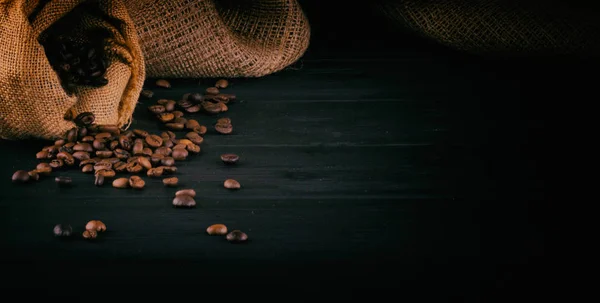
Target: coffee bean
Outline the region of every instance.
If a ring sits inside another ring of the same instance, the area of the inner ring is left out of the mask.
[[[105,177],[102,175],[95,175],[95,183],[94,181],[95,186],[103,186]]]
[[[216,103],[220,106],[221,110],[221,112],[224,112],[228,111],[228,107],[225,103],[221,102]]]
[[[139,157],[138,159],[138,163],[145,169],[147,170],[151,168],[152,168],[152,164],[150,160],[148,158],[144,157]]]
[[[83,238],[90,240],[97,238],[97,232],[94,230],[87,230],[82,233]]]
[[[93,113],[89,112],[84,112],[77,115],[74,120],[75,124],[81,127],[85,127],[93,124],[95,120],[95,116]]]
[[[175,159],[171,157],[165,157],[159,162],[164,166],[171,166],[175,165]]]
[[[71,128],[71,129],[67,131],[66,136],[66,140],[69,142],[76,142],[78,137],[78,129],[76,128]]]
[[[130,157],[131,157],[131,155],[128,151],[118,148],[117,147],[114,151],[114,155],[119,159],[126,159]]]
[[[71,177],[61,176],[57,176],[59,177],[55,177],[55,182],[60,186],[67,186],[72,184],[72,179]]]
[[[193,131],[194,131],[200,134],[201,135],[205,135],[207,131],[207,127],[203,125],[200,125],[202,126],[193,129]]]
[[[206,229],[207,234],[210,235],[217,235],[222,236],[226,235],[228,231],[226,226],[223,224],[213,224]]]
[[[101,140],[95,139],[92,143],[92,147],[97,150],[103,150],[105,147],[105,143]]]
[[[197,154],[200,153],[201,149],[199,145],[193,144],[188,144],[190,145],[186,145],[186,150],[191,153]]]
[[[185,128],[191,130],[193,130],[195,128],[200,127],[200,125],[198,121],[193,119],[189,119],[185,124]]]
[[[95,157],[97,158],[92,158],[80,161],[79,166],[80,167],[82,167],[89,164],[92,164],[92,166],[99,162],[99,158]]]
[[[40,174],[46,175],[50,175],[52,171],[52,167],[47,163],[39,163],[36,167],[37,172]]]
[[[136,139],[136,140],[132,149],[132,154],[135,155],[139,155],[143,154],[144,146],[143,142],[144,143],[142,139]]]
[[[132,147],[132,143],[129,137],[127,136],[122,135],[120,136],[119,137],[119,145],[120,145],[122,149],[129,151]]]
[[[170,82],[164,79],[160,79],[156,81],[155,84],[157,87],[166,88],[171,88],[171,86]]]
[[[88,143],[92,143],[95,139],[95,137],[91,136],[86,136],[82,138],[81,141],[82,142]]]
[[[172,113],[174,114],[175,118],[179,118],[184,116],[184,113],[180,111],[173,111]]]
[[[232,101],[236,100],[236,95],[234,94],[219,94],[228,100],[228,102],[232,102]]]
[[[160,136],[154,135],[150,135],[146,137],[145,140],[148,145],[152,147],[157,148],[161,146],[163,142],[163,140]]]
[[[65,144],[66,142],[66,140],[64,139],[59,139],[55,141],[54,145],[61,146]]]
[[[120,161],[114,164],[113,165],[113,170],[115,170],[117,172],[122,172],[126,171],[127,167],[127,163]]]
[[[194,189],[184,189],[177,191],[175,194],[176,196],[185,195],[193,197],[197,196],[196,195],[196,193]]]
[[[179,149],[187,149],[187,145],[183,143],[179,143],[175,145],[175,147],[174,145],[172,149],[174,150]]]
[[[102,221],[98,220],[92,220],[88,222],[85,227],[86,230],[93,230],[99,232],[103,232],[107,230],[106,226]]]
[[[65,152],[70,154],[74,152],[73,146],[74,148],[75,143],[68,143],[62,146],[58,149],[58,152]],[[54,152],[51,153],[55,154]]]
[[[130,174],[131,173],[135,174],[140,172],[144,169],[143,166],[138,163],[135,163],[134,165],[127,168],[127,170]]]
[[[148,157],[152,155],[153,153],[152,149],[146,147],[146,149],[145,147],[142,151],[142,155],[147,156],[148,156]]]
[[[181,139],[177,140],[177,146],[181,145],[182,144],[186,146],[189,145],[194,144],[191,140],[187,139]],[[178,148],[180,148],[179,146]]]
[[[105,142],[109,139],[108,138],[112,137],[112,134],[108,132],[102,132],[95,135],[95,139],[101,141],[101,142]]]
[[[196,105],[195,102],[185,99],[181,99],[183,100],[179,100],[177,103],[178,106],[184,109],[186,109]]]
[[[240,183],[237,181],[233,179],[228,179],[224,181],[224,187],[228,189],[240,189],[241,187]]]
[[[203,141],[204,140],[202,136],[195,132],[189,132],[184,136],[187,138],[192,142],[195,144],[200,145]]]
[[[43,148],[42,151],[45,151],[49,153],[49,157],[50,156],[54,155],[59,152],[62,147],[63,149],[63,146],[59,146],[55,145],[56,146],[48,146]]]
[[[208,102],[203,102],[202,105],[203,110],[207,113],[212,114],[217,114],[221,112],[221,107],[219,104]]]
[[[162,105],[152,105],[148,107],[148,110],[153,113],[156,114],[164,113],[166,110],[164,106]]]
[[[231,119],[227,117],[222,117],[224,118],[219,118],[216,123],[217,124],[231,124]]]
[[[168,99],[160,99],[155,102],[159,105],[163,105],[163,106],[167,104],[170,100]]]
[[[202,108],[203,107],[199,104],[195,104],[197,105],[190,106],[186,108],[185,109],[186,112],[190,113],[194,113],[199,112]]]
[[[231,134],[233,129],[232,124],[217,123],[215,126],[215,129],[218,133],[223,134]]]
[[[90,173],[94,171],[94,166],[92,164],[88,164],[84,166],[83,165],[82,172],[85,173]]]
[[[180,123],[166,123],[165,126],[170,129],[173,130],[183,130],[184,128],[184,124]]]
[[[96,151],[96,156],[100,157],[101,158],[109,158],[113,156],[113,151]]]
[[[187,123],[187,119],[182,117],[178,118],[176,118],[170,122],[175,123],[179,123],[184,124],[184,128],[185,126],[186,121]]]
[[[114,140],[109,143],[109,149],[114,151],[115,150],[116,150],[119,145],[119,142],[116,140]]]
[[[120,130],[118,126],[116,125],[111,125],[107,124],[105,125],[97,125],[98,132],[103,133],[103,132],[107,132],[113,135],[116,135],[120,134]]]
[[[215,87],[218,88],[227,88],[229,83],[228,82],[226,79],[220,79],[216,82]]]
[[[204,96],[202,94],[198,93],[192,93],[188,95],[186,99],[185,97],[183,98],[195,103],[199,103],[203,101],[204,100]]]
[[[156,165],[161,163],[162,159],[164,159],[165,156],[164,155],[155,153],[156,154],[152,154],[151,157],[150,162],[151,160],[152,164]]]
[[[46,151],[41,151],[36,154],[36,159],[46,159],[50,158],[50,154]]]
[[[93,152],[93,148],[91,144],[87,143],[78,143],[73,146],[73,151],[78,151]]]
[[[112,182],[112,186],[116,188],[120,188],[121,189],[129,187],[129,179],[127,178],[117,178]]]
[[[173,100],[169,100],[166,104],[164,104],[165,109],[167,112],[171,112],[175,110],[175,105],[176,107],[177,102]]]
[[[187,207],[191,208],[196,206],[196,202],[195,202],[194,198],[188,195],[176,195],[172,203],[175,207]]]
[[[88,152],[82,151],[78,151],[72,154],[73,158],[74,158],[80,161],[86,160],[90,159],[90,154]]]
[[[239,243],[246,242],[248,239],[248,235],[243,232],[239,230],[234,230],[226,235],[226,239],[231,243]]]
[[[161,146],[163,147],[160,147],[155,150],[155,154],[160,154],[164,156],[168,156],[171,155],[172,151],[172,149],[167,147]],[[170,140],[169,142],[171,142]]]
[[[145,187],[145,182],[141,177],[137,176],[131,176],[129,179],[129,186],[135,189],[141,189]]]
[[[72,232],[72,228],[70,225],[66,224],[56,224],[53,230],[53,234],[58,237],[67,237],[71,236]]]
[[[165,186],[174,187],[178,185],[178,181],[179,181],[177,177],[169,177],[171,178],[167,178],[163,179],[163,183]]]
[[[186,149],[177,148],[179,149],[174,149],[171,155],[176,161],[182,161],[186,159],[189,153]]]
[[[177,172],[177,167],[175,166],[158,166],[163,170],[163,174],[173,174]]]
[[[49,164],[53,169],[57,169],[63,167],[64,165],[64,161],[60,159],[53,159]]]
[[[209,95],[215,95],[219,94],[219,89],[216,87],[210,87],[206,89],[205,93]]]
[[[163,141],[163,146],[167,148],[172,148],[174,145],[173,141],[170,139],[168,139]]]
[[[103,161],[111,163],[113,165],[118,162],[120,162],[120,159],[116,157],[112,158],[110,158],[102,160]]]
[[[40,176],[36,170],[32,170],[28,172],[29,176],[30,176],[30,180],[34,181],[38,181],[40,177]]]
[[[159,167],[157,168],[152,168],[147,171],[147,175],[150,177],[158,177],[162,176],[163,172],[163,168]]]
[[[157,114],[157,117],[161,122],[166,123],[171,121],[175,119],[175,117],[172,113],[166,112],[165,113],[161,113]]]
[[[147,131],[139,129],[134,129],[133,132],[134,133],[136,137],[143,138],[144,138],[150,134]]]
[[[56,155],[57,159],[63,160],[66,165],[70,166],[74,165],[75,161],[75,158],[70,154],[66,152],[61,152]]]
[[[102,170],[97,170],[95,173],[95,175],[101,175],[105,177],[106,178],[111,178],[115,177],[116,173],[114,170],[110,169],[100,169]]]
[[[113,164],[107,161],[100,161],[94,165],[94,169],[95,171],[104,170],[112,169]]]
[[[88,132],[88,129],[85,127],[80,127],[78,131],[78,136],[79,138],[83,138],[87,136]]]
[[[227,154],[222,154],[221,156],[221,160],[226,164],[234,164],[238,162],[239,158],[239,156],[235,154],[229,153]]]
[[[141,92],[141,96],[145,97],[146,98],[152,98],[154,94],[153,91],[149,90],[142,90]]]

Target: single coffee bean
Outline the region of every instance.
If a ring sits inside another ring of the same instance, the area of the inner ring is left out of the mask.
[[[132,151],[133,155],[139,155],[143,154],[144,145],[142,139],[136,139],[136,140],[132,149]]]
[[[101,140],[95,139],[92,143],[92,147],[97,150],[103,150],[105,147],[105,143]]]
[[[211,114],[217,114],[221,112],[221,107],[219,104],[208,102],[203,102],[202,104],[202,108],[206,113]]]
[[[131,176],[129,179],[129,186],[135,189],[140,189],[144,188],[145,184],[145,182],[141,177],[137,176]]]
[[[59,146],[61,146],[65,144],[66,142],[66,140],[64,139],[59,139],[55,141],[54,145]]]
[[[174,150],[179,149],[186,149],[187,147],[187,145],[183,143],[179,143],[175,145],[175,147],[174,145],[172,149]]]
[[[87,136],[88,132],[88,128],[84,127],[80,127],[78,131],[78,136],[79,138],[83,138]]]
[[[96,140],[100,140],[102,142],[106,142],[110,137],[111,139],[112,135],[110,132],[102,132],[97,134],[96,133],[95,138]]]
[[[204,96],[202,94],[198,93],[189,93],[186,99],[185,97],[183,98],[195,103],[199,103],[203,101],[204,100]]]
[[[172,113],[166,112],[165,113],[161,113],[157,114],[157,117],[161,122],[166,123],[171,121],[175,119],[175,117]]]
[[[103,125],[97,125],[98,131],[100,133],[107,132],[113,135],[119,135],[120,133],[120,128],[116,125],[107,124]]]
[[[47,163],[39,163],[36,167],[36,169],[39,174],[46,175],[50,175],[52,171],[52,167]]]
[[[241,187],[240,183],[237,181],[233,179],[228,179],[224,181],[224,187],[228,189],[240,189]]]
[[[163,140],[160,136],[156,135],[150,135],[146,137],[145,140],[148,145],[152,147],[157,148],[161,146],[163,142]]]
[[[58,149],[58,152],[65,152],[71,154],[74,152],[73,146],[74,148],[74,143],[69,143],[62,146]],[[54,152],[53,154],[55,154]]]
[[[56,224],[53,230],[53,234],[58,237],[68,237],[72,235],[72,227],[68,224]]]
[[[151,168],[152,168],[152,164],[150,160],[146,157],[139,157],[138,159],[138,163],[145,169],[147,170]]]
[[[41,151],[36,154],[36,159],[42,160],[43,159],[48,159],[50,158],[50,154],[46,151]]]
[[[181,145],[182,144],[186,146],[192,144],[194,144],[191,140],[187,139],[181,139],[177,140],[177,145]]]
[[[167,104],[170,100],[168,99],[159,99],[158,101],[157,99],[157,104],[159,105],[163,105],[163,106]]]
[[[78,143],[74,145],[73,148],[74,151],[78,151],[93,152],[93,148],[91,144],[87,143]]]
[[[198,121],[193,119],[189,119],[185,124],[185,128],[191,130],[193,130],[195,128],[200,127],[200,125]]]
[[[221,112],[227,112],[228,110],[228,106],[224,103],[220,101],[217,104],[220,106],[221,110]]]
[[[73,152],[73,157],[78,160],[81,161],[90,159],[90,154],[88,152],[82,151],[78,151],[74,153]]]
[[[95,186],[103,186],[105,178],[103,175],[99,174],[100,175],[95,175],[95,183],[94,181]]]
[[[96,151],[96,156],[100,157],[101,158],[109,158],[113,156],[113,151],[107,150],[109,151]]]
[[[60,186],[67,186],[72,184],[72,179],[71,177],[61,176],[57,176],[59,177],[55,177],[55,182]]]
[[[146,98],[152,98],[154,94],[153,91],[149,90],[142,90],[140,94],[142,96]]]
[[[162,159],[164,159],[165,156],[164,155],[155,153],[151,155],[151,159],[152,164],[157,165],[161,163]]]
[[[183,130],[184,128],[184,124],[180,123],[166,123],[165,126],[170,129],[173,130]]]
[[[202,136],[195,132],[189,132],[184,136],[187,138],[192,142],[195,144],[200,145],[203,141],[204,140]]]
[[[229,84],[227,80],[225,79],[220,79],[216,82],[215,87],[218,88],[227,88]]]
[[[174,145],[173,141],[170,139],[166,140],[163,141],[163,146],[167,148],[172,148]]]
[[[230,101],[229,100],[226,95],[222,94],[218,94],[213,97],[213,101],[220,102],[226,104]]]
[[[194,189],[183,189],[178,191],[174,194],[177,196],[181,195],[185,195],[193,197],[197,196],[196,195],[196,193]]]
[[[171,166],[175,165],[175,159],[172,157],[165,157],[159,162],[164,166]]]
[[[163,174],[175,174],[177,171],[177,167],[175,166],[158,166],[163,170]]]
[[[148,156],[148,157],[152,155],[153,153],[152,149],[147,147],[142,150],[142,155],[144,156]]]
[[[30,180],[34,181],[38,181],[40,177],[40,175],[36,170],[32,170],[28,172],[29,176],[30,176]]]
[[[173,100],[169,100],[166,104],[164,104],[165,109],[167,112],[171,112],[175,110],[175,105],[176,107],[177,102]]]
[[[215,125],[215,129],[218,133],[223,134],[231,134],[233,129],[232,124],[228,124],[218,123]]]
[[[134,165],[127,168],[127,172],[135,174],[141,172],[144,168],[143,166],[138,163],[135,163]]]
[[[186,109],[196,105],[196,103],[192,101],[185,99],[181,99],[183,100],[179,100],[177,103],[178,106],[185,110]]]
[[[164,113],[166,110],[164,106],[162,105],[152,105],[148,107],[148,110],[153,113],[156,114]]]
[[[131,150],[132,146],[132,142],[130,139],[130,137],[124,135],[120,135],[122,136],[119,136],[119,144],[121,147],[123,149],[128,151]]]
[[[117,149],[119,145],[119,142],[116,140],[114,140],[109,143],[109,150],[113,150],[113,151]]]
[[[64,161],[60,159],[53,159],[49,164],[53,169],[56,169],[60,168],[64,166]]]
[[[155,150],[155,154],[160,154],[164,156],[168,156],[171,155],[172,151],[172,149],[167,147],[161,146],[163,147],[160,147]],[[171,142],[170,139],[169,142]]]
[[[185,149],[177,148],[178,149],[174,149],[171,155],[176,161],[181,161],[185,160],[188,156],[189,152]]]
[[[157,87],[166,88],[171,88],[171,86],[170,82],[164,79],[160,79],[156,81],[155,84]]]
[[[185,108],[185,111],[189,113],[194,113],[199,112],[202,108],[203,107],[199,104],[198,104]]]
[[[114,155],[119,159],[126,159],[130,157],[131,157],[131,155],[128,151],[118,148],[117,147],[114,151]]]
[[[47,146],[42,149],[43,151],[47,151],[49,154],[53,154],[54,155],[60,151],[60,149],[64,146],[53,145],[55,146]]]
[[[179,118],[184,116],[184,113],[180,111],[173,111],[172,113],[174,114],[175,118]]]
[[[155,168],[152,168],[147,171],[147,175],[150,177],[159,177],[163,175],[163,168],[159,167]]]
[[[227,154],[222,154],[221,156],[221,160],[226,164],[234,164],[238,162],[239,158],[239,156],[235,154],[229,153]]]
[[[116,157],[112,157],[114,158],[103,159],[102,161],[108,162],[114,165],[115,163],[120,162],[120,159]]]
[[[84,173],[90,173],[94,171],[94,165],[90,164],[86,164],[88,165],[83,166],[82,171]]]
[[[99,158],[95,157],[97,158],[92,158],[80,161],[79,166],[80,167],[82,167],[89,164],[92,164],[92,166],[99,162]]]
[[[75,161],[75,158],[70,154],[66,152],[59,152],[57,155],[57,159],[63,160],[66,165],[70,166],[74,165]]]
[[[191,153],[197,154],[200,153],[201,149],[199,145],[193,144],[188,144],[190,145],[186,145],[186,150]]]
[[[87,230],[82,233],[83,238],[90,240],[97,238],[97,232],[94,230]]]
[[[206,229],[207,234],[210,235],[217,235],[222,236],[226,235],[228,231],[226,226],[223,224],[213,224]]]
[[[234,94],[219,94],[228,100],[228,102],[231,102],[236,100],[236,95]]]
[[[140,138],[144,138],[150,134],[147,131],[139,129],[134,129],[133,132],[134,133],[136,137]]]
[[[190,208],[196,206],[196,203],[193,197],[186,195],[177,195],[173,200],[172,204],[176,207],[186,207]]]
[[[202,126],[193,129],[193,131],[194,131],[200,134],[201,135],[205,135],[207,131],[207,127],[203,125],[200,125]]]
[[[216,87],[210,87],[206,89],[205,93],[209,95],[215,95],[219,94],[219,89]]]
[[[112,182],[112,186],[116,188],[120,188],[121,189],[129,187],[129,179],[127,178],[117,178]]]
[[[114,164],[113,165],[113,170],[115,170],[117,172],[122,172],[126,171],[127,167],[127,163],[120,161]]]
[[[182,117],[178,118],[176,118],[170,122],[175,123],[179,123],[184,124],[184,128],[185,126],[186,121],[187,123],[187,119]]]
[[[88,222],[85,227],[86,230],[93,230],[99,232],[103,232],[107,230],[106,226],[102,221],[98,220],[92,220]]]
[[[74,120],[75,124],[81,127],[85,127],[93,124],[95,120],[95,116],[93,113],[89,112],[84,112],[77,115]]]
[[[222,117],[224,118],[219,118],[216,123],[217,124],[231,124],[231,119],[227,117]]]
[[[106,178],[111,178],[115,177],[116,173],[114,170],[110,169],[100,169],[102,170],[97,170],[95,173],[95,175],[101,175],[105,177]]]
[[[93,142],[95,139],[95,137],[91,136],[86,136],[81,139],[81,142],[88,143],[93,143]]]
[[[248,239],[248,235],[243,232],[239,230],[235,230],[233,231],[232,231],[226,235],[226,239],[231,243],[239,243],[246,242]]]
[[[66,136],[65,136],[67,141],[70,142],[76,142],[78,137],[78,129],[76,128],[71,128],[71,129],[67,131]]]
[[[163,180],[163,184],[166,186],[170,187],[174,187],[178,185],[178,181],[179,181],[177,177],[171,177],[169,178],[164,178]]]
[[[94,169],[95,171],[104,170],[112,169],[113,164],[107,161],[100,161],[94,165]]]
[[[166,130],[166,133],[172,141],[173,140],[176,139],[176,134],[172,131],[168,130],[167,132]]]

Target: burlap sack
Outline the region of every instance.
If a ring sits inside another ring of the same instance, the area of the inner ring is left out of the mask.
[[[128,4],[128,9],[137,29],[146,63],[147,77],[183,78],[188,77],[257,77],[266,75],[283,69],[300,58],[309,45],[310,33],[309,23],[299,3],[294,0],[255,0],[251,1],[227,0],[130,0]]]
[[[121,0],[105,0],[97,1],[71,0],[49,1],[31,22],[27,18],[40,2],[39,0],[0,0],[0,137],[7,139],[37,138],[52,139],[63,136],[67,130],[74,126],[73,122],[63,119],[66,113],[94,112],[97,123],[123,126],[129,123],[145,78],[144,62],[134,26]],[[108,85],[100,88],[79,88],[71,98],[62,88],[59,79],[49,63],[44,50],[38,39],[42,34],[57,28],[73,30],[75,34],[85,38],[86,29],[107,28],[113,36],[106,42],[111,61],[106,77],[109,81]],[[68,25],[63,27],[57,26],[63,22]]]
[[[592,56],[600,54],[600,33],[597,16],[591,10],[577,9],[576,5],[556,1],[467,0],[378,0],[376,12],[386,16],[395,24],[456,49],[484,55],[577,55]]]

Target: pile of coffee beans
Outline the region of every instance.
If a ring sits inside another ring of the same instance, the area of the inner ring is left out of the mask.
[[[105,232],[107,228],[105,224],[101,221],[97,220],[91,220],[85,225],[85,229],[82,233],[82,238],[89,240],[93,240],[97,238],[99,233]],[[67,224],[56,224],[53,230],[54,235],[57,237],[67,238],[73,236],[73,229],[71,225]]]

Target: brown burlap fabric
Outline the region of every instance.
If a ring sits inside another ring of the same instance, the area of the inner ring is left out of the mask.
[[[176,78],[191,77],[259,77],[281,70],[299,59],[308,47],[310,35],[309,23],[298,2],[294,0],[257,0],[249,1],[229,0],[132,0],[128,2],[128,9],[137,29],[146,63],[147,76]]]
[[[94,112],[97,123],[124,126],[129,123],[145,79],[143,55],[138,41],[136,31],[122,0],[105,0],[97,1],[71,0],[49,1],[31,22],[27,18],[41,1],[37,0],[0,0],[0,137],[7,139],[39,138],[52,139],[63,136],[68,129],[74,126],[73,122],[64,119],[66,113]],[[67,95],[61,86],[59,79],[49,63],[42,45],[38,39],[53,30],[72,30],[74,35],[85,39],[86,30],[99,28],[109,30],[111,38],[106,41],[106,46],[111,62],[106,74],[109,84],[100,88],[81,87],[72,96]]]
[[[376,12],[385,15],[396,24],[442,43],[453,48],[479,54],[502,55],[565,54],[592,55],[600,53],[600,37],[597,17],[588,10],[574,8],[556,1],[465,0],[378,0]]]

